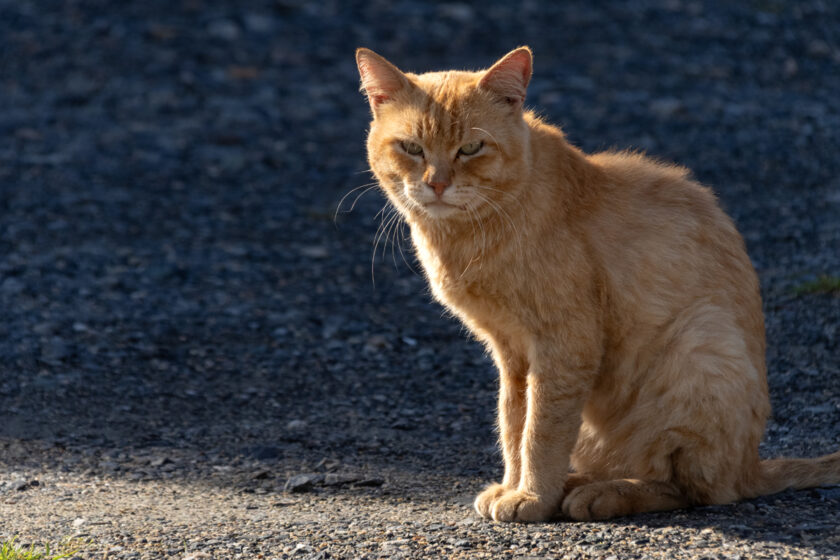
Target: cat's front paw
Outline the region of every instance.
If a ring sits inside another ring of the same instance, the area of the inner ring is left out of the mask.
[[[513,521],[526,522],[544,521],[548,519],[556,512],[557,504],[552,500],[547,500],[531,493],[518,490],[509,490],[496,500],[493,505],[491,514],[494,521],[507,522]]]
[[[484,518],[492,518],[492,507],[496,500],[506,492],[507,488],[503,484],[494,483],[489,486],[476,497],[474,504],[475,511]]]

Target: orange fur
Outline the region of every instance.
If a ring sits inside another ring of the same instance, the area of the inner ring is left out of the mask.
[[[575,519],[592,519],[699,504],[723,503],[789,488],[840,483],[840,452],[818,459],[759,460],[758,447],[769,411],[765,369],[765,340],[758,281],[739,234],[708,189],[692,181],[687,170],[632,153],[584,154],[566,142],[561,131],[521,108],[531,72],[531,51],[522,46],[483,72],[404,73],[371,50],[358,49],[357,62],[374,116],[367,144],[370,164],[384,191],[410,226],[414,244],[435,297],[458,316],[489,349],[500,371],[499,426],[505,465],[504,479],[477,496],[475,507],[481,515],[500,521],[545,519],[561,511]]]

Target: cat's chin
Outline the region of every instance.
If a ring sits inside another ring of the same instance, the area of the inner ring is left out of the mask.
[[[454,215],[463,212],[464,208],[451,204],[440,201],[435,201],[421,205],[422,207],[428,217],[435,219],[443,219]]]

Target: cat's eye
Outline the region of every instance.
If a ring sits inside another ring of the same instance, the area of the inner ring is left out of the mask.
[[[403,150],[407,153],[414,156],[423,155],[423,148],[419,144],[412,142],[404,141],[400,143]]]
[[[483,141],[477,141],[479,142],[474,142],[463,145],[459,150],[459,155],[471,156],[477,153],[483,146]]]

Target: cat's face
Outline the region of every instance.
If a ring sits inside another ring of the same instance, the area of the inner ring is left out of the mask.
[[[408,219],[432,222],[454,220],[470,221],[499,210],[507,198],[514,195],[527,158],[527,126],[523,120],[522,105],[531,69],[531,52],[523,48],[512,52],[486,72],[438,72],[419,75],[405,74],[376,54],[361,48],[357,53],[360,74],[374,114],[368,141],[369,159],[373,170],[391,200]]]

